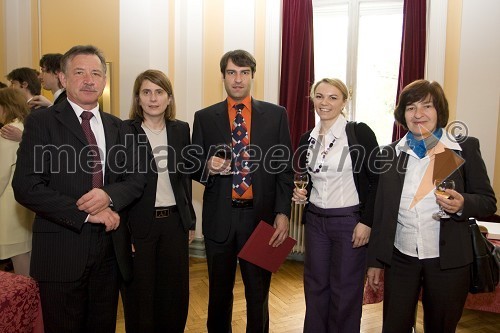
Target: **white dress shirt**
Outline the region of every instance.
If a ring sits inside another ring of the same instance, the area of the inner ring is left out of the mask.
[[[106,150],[106,144],[104,128],[100,115],[99,108],[99,104],[91,110],[84,110],[78,105],[74,103],[68,99],[68,101],[72,107],[81,125],[82,120],[81,115],[83,111],[88,111],[92,112],[94,116],[90,120],[90,125],[96,139],[97,144],[99,148],[99,150],[101,161],[103,176],[104,181],[105,170]]]
[[[347,121],[344,116],[340,115],[335,122],[324,136],[323,141],[319,140],[320,123],[317,124],[310,134],[309,143],[312,139],[316,141],[315,147],[308,149],[310,158],[308,161],[310,167],[315,171],[321,164],[321,170],[317,173],[308,172],[313,184],[309,201],[316,206],[323,209],[349,207],[359,204],[359,198],[354,181],[353,174],[352,160],[350,155],[346,131],[346,127]],[[328,146],[334,140],[332,148],[328,150]],[[322,152],[328,151],[323,159]]]

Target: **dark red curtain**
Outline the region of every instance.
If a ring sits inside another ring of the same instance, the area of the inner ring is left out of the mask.
[[[280,91],[279,104],[287,108],[293,149],[297,148],[301,134],[314,127],[314,115],[309,98],[309,90],[314,81],[313,24],[313,15],[312,0],[285,0],[283,4],[282,52]]]
[[[400,92],[406,85],[418,79],[424,79],[426,48],[426,0],[404,0],[403,28],[398,85],[396,100],[397,105]],[[406,134],[406,130],[395,121],[393,128],[392,141],[398,140]]]

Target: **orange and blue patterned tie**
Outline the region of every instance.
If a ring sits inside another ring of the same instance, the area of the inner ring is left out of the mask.
[[[233,190],[240,196],[251,186],[251,177],[249,159],[249,155],[246,147],[249,145],[249,140],[247,126],[242,114],[244,104],[238,104],[233,106],[237,111],[236,116],[233,122],[232,140],[234,165],[233,184]]]

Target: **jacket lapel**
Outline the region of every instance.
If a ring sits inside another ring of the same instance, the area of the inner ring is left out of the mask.
[[[180,135],[177,131],[177,123],[174,121],[167,121],[166,127],[167,131],[167,139],[168,145],[170,149],[167,149],[167,164],[169,172],[169,176],[172,187],[174,190],[177,189],[177,177],[174,176],[179,173],[171,171],[175,171],[177,167],[176,162],[177,156],[180,156],[181,151],[181,147],[179,145],[179,141]]]
[[[87,145],[88,143],[80,123],[74,111],[67,100],[54,106],[55,114],[55,118],[74,135],[83,145]]]
[[[219,131],[217,132],[222,133],[223,137],[224,143],[231,145],[232,138],[231,137],[231,130],[228,110],[227,109],[227,100],[226,100],[216,105],[215,114],[214,120]]]

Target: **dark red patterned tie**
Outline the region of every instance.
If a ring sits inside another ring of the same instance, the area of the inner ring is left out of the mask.
[[[93,159],[93,163],[90,164],[92,168],[92,188],[101,188],[103,185],[103,179],[102,166],[100,157],[99,150],[95,136],[91,128],[90,123],[90,119],[94,116],[92,112],[88,111],[83,111],[81,115],[82,121],[81,125],[85,135],[89,144],[89,148],[90,152],[89,156]]]
[[[233,122],[232,140],[234,164],[233,185],[233,190],[240,196],[250,187],[252,179],[251,178],[249,159],[249,155],[247,151],[247,147],[249,143],[249,140],[246,123],[243,117],[242,112],[245,104],[238,104],[233,106],[237,111],[236,116]]]

